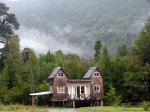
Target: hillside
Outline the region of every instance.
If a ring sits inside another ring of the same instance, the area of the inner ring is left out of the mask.
[[[18,33],[21,38],[21,43],[22,47],[28,46],[36,49],[37,52],[45,52],[50,49],[51,51],[55,51],[60,49],[66,52],[74,52],[79,54],[83,56],[91,56],[93,52],[93,45],[95,40],[99,39],[108,46],[111,53],[115,53],[117,48],[120,44],[125,43],[131,47],[137,35],[137,33],[142,26],[143,26],[144,22],[150,14],[150,2],[147,0],[102,0],[79,0],[81,1],[73,0],[29,0],[21,0],[14,2],[7,2],[10,7],[11,11],[15,13],[19,20],[21,24],[21,28]]]

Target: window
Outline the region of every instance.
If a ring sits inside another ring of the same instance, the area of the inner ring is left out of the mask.
[[[94,75],[96,77],[100,76],[99,72],[95,72]]]
[[[93,91],[96,92],[100,92],[100,85],[93,85]]]
[[[65,93],[65,87],[63,86],[58,86],[57,89],[57,93]]]
[[[56,75],[60,78],[64,77],[64,73],[62,72],[58,72],[58,75]]]
[[[81,94],[84,94],[84,86],[81,86]]]

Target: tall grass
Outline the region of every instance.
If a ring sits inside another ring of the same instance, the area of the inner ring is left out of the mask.
[[[48,112],[48,109],[43,107],[42,109],[42,107],[30,106],[26,106],[17,104],[13,105],[6,105],[0,104],[0,112]]]

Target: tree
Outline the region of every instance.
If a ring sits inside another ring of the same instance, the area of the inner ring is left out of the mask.
[[[13,88],[15,86],[21,81],[22,77],[21,72],[22,60],[20,52],[19,40],[17,36],[14,36],[10,38],[9,38],[8,42],[9,41],[6,47],[7,47],[6,58],[4,61],[5,61],[5,66],[4,71],[6,72],[2,72],[6,74],[2,74],[6,77],[7,77],[6,81],[8,82],[8,88]]]
[[[19,24],[17,20],[17,19],[14,14],[7,12],[9,11],[9,7],[7,7],[4,3],[0,3],[0,41],[1,45],[3,43],[4,45],[5,47],[0,49],[0,69],[1,71],[4,67],[4,59],[6,54],[6,45],[4,44],[7,44],[9,39],[9,38],[14,37],[11,35],[14,35],[14,30],[18,30],[19,28]]]
[[[64,67],[68,74],[69,74],[69,78],[76,79],[78,79],[82,77],[82,76],[81,72],[82,68],[81,62],[79,56],[78,56],[74,54],[69,54],[65,56],[66,59],[64,65],[65,63]]]
[[[29,49],[26,48],[26,50],[24,48],[24,52],[26,51],[27,53],[28,54],[22,56],[26,56],[22,58],[27,60],[24,62],[23,69],[23,73],[22,73],[24,77],[26,83],[30,83],[31,92],[35,92],[36,90],[36,86],[38,83],[36,82],[39,82],[40,78],[40,70],[39,61],[35,54],[35,52],[31,49],[27,48]]]
[[[111,84],[109,87],[109,90],[108,90],[106,98],[107,102],[108,102],[116,106],[118,106],[121,102],[121,96],[117,94],[116,90]]]
[[[150,68],[149,70],[150,66],[150,16],[149,18],[145,24],[145,25],[141,31],[138,38],[136,42],[136,46],[135,47],[137,51],[136,55],[137,55],[139,59],[142,64],[141,64],[142,66],[140,70],[139,82],[142,86],[143,84],[143,92],[144,90],[146,94],[150,93]],[[150,100],[149,98],[146,98],[147,101],[147,99]]]
[[[99,59],[101,55],[101,51],[102,45],[100,40],[96,40],[98,41],[95,41],[95,47],[94,45],[95,55],[94,53],[95,60],[98,60]]]
[[[136,45],[137,53],[139,57],[139,58],[143,64],[147,63],[150,64],[150,16],[149,18],[145,24],[144,28],[142,29],[136,42]]]
[[[105,69],[109,68],[110,64],[110,60],[111,58],[109,54],[106,46],[104,46],[102,50],[102,54],[100,59],[99,62],[99,68],[104,69]]]
[[[127,55],[129,51],[128,50],[127,46],[124,44],[123,44],[119,47],[118,48],[117,56],[119,56],[123,57]]]
[[[14,30],[18,30],[19,28],[19,24],[17,20],[17,19],[14,14],[10,13],[8,13],[9,9],[9,7],[7,7],[4,3],[0,3],[0,38],[2,38],[7,40],[12,37],[10,35],[14,34]]]
[[[104,46],[102,50],[102,54],[101,57],[99,61],[99,65],[98,66],[102,73],[104,77],[104,78],[106,81],[104,84],[106,92],[108,89],[109,84],[110,82],[110,77],[111,73],[110,69],[111,71],[110,67],[111,63],[111,58],[109,54],[106,46]]]

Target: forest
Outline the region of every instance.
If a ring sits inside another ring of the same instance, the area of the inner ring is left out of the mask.
[[[123,44],[119,46],[115,55],[111,55],[106,45],[102,43],[99,39],[94,42],[93,48],[94,52],[93,57],[88,59],[80,57],[78,54],[72,53],[64,54],[61,50],[54,52],[49,51],[45,54],[37,54],[33,49],[29,48],[20,49],[19,40],[19,36],[14,32],[19,29],[20,25],[15,14],[9,12],[9,8],[4,3],[0,3],[0,42],[5,44],[4,48],[0,49],[1,54],[0,57],[0,103],[7,104],[16,104],[16,103],[28,105],[31,104],[31,99],[29,96],[30,93],[36,92],[47,91],[49,84],[47,79],[50,74],[55,67],[59,66],[63,67],[71,79],[80,79],[85,73],[89,67],[93,66],[97,66],[101,72],[104,78],[105,94],[105,103],[113,105],[115,104],[119,105],[122,103],[132,103],[137,102],[150,101],[150,40],[150,18],[145,21],[145,25],[140,31],[134,43],[133,47]]]

